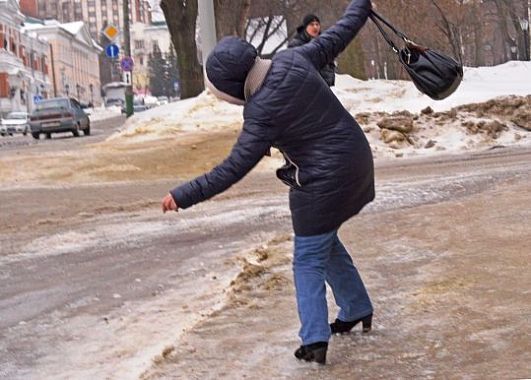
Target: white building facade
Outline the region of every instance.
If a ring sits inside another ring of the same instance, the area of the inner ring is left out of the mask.
[[[46,98],[50,96],[52,88],[50,69],[49,42],[33,33],[26,33],[21,26],[25,18],[20,11],[18,0],[0,0],[0,113],[4,114],[11,111],[24,111],[31,112],[35,102],[42,98]]]
[[[131,26],[131,45],[132,55],[135,62],[135,67],[133,73],[133,87],[136,94],[145,95],[149,94],[149,56],[154,50],[156,45],[164,57],[169,54],[172,44],[169,30],[165,22],[156,22],[150,25],[140,23],[136,23]]]
[[[29,33],[34,33],[48,41],[50,45],[52,84],[53,96],[68,96],[77,98],[81,102],[86,103],[101,104],[99,57],[102,49],[92,38],[86,25],[82,22],[77,22],[62,24],[55,20],[33,20],[34,22],[27,22],[23,30]]]

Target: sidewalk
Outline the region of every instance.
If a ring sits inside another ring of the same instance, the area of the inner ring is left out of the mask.
[[[529,255],[531,251],[530,209],[531,195],[529,179],[460,200],[402,210],[360,215],[343,227],[341,234],[367,284],[375,305],[375,326],[371,333],[362,335],[359,329],[350,335],[332,337],[327,367],[320,367],[297,362],[291,354],[299,344],[297,336],[298,326],[290,263],[292,242],[281,236],[267,247],[246,255],[255,265],[248,264],[227,294],[228,306],[197,325],[154,361],[153,368],[143,375],[142,379],[285,379],[460,378],[525,378],[531,375],[528,355],[531,349],[529,330],[531,303],[528,291],[531,287]],[[330,319],[334,318],[335,306],[330,299]]]

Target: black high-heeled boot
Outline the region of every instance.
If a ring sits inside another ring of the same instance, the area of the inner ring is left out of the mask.
[[[326,356],[327,352],[328,342],[318,342],[308,345],[302,345],[296,350],[294,354],[297,359],[304,360],[308,362],[316,362],[323,365],[326,364]]]
[[[354,321],[349,322],[345,322],[338,319],[335,320],[335,322],[331,323],[330,326],[332,334],[341,334],[350,332],[358,323],[362,322],[362,330],[364,334],[370,331],[372,327],[372,321],[373,313],[367,316]]]

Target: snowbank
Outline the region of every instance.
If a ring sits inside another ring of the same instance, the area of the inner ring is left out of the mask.
[[[373,148],[375,158],[385,158],[448,153],[487,149],[494,146],[530,144],[531,140],[524,128],[513,123],[510,117],[501,118],[495,113],[489,114],[456,108],[461,105],[483,102],[503,96],[525,96],[531,94],[531,62],[510,62],[495,67],[465,68],[465,76],[462,84],[455,94],[442,101],[435,101],[421,94],[411,82],[378,80],[363,81],[344,75],[338,75],[334,91],[347,110],[355,116],[364,129]],[[110,141],[139,143],[157,139],[196,133],[235,130],[241,128],[243,108],[219,101],[207,92],[197,97],[155,108],[134,116],[125,125],[122,131],[110,137]],[[414,128],[402,137],[393,138],[378,125],[381,119],[399,111],[409,111],[408,120],[414,123]],[[530,111],[525,101],[519,110],[519,120],[528,121]],[[496,133],[490,133],[492,120],[502,122]],[[428,107],[432,109],[434,114],[418,114]],[[499,99],[501,107],[512,103]]]
[[[109,107],[107,108],[103,107],[99,107],[92,109],[89,115],[89,118],[91,122],[104,120],[107,119],[116,117],[121,115],[121,109],[122,108],[113,106],[114,107]]]
[[[429,106],[436,111],[445,111],[463,104],[482,102],[501,96],[516,95],[524,96],[531,94],[531,62],[511,61],[501,65],[492,67],[464,68],[464,78],[458,90],[448,98],[441,101],[435,101],[420,93],[410,81],[397,81],[375,80],[363,81],[355,79],[347,75],[338,75],[334,91],[345,107],[353,114],[361,112],[391,112],[405,110],[416,113]]]
[[[122,130],[108,139],[112,140],[128,138],[136,142],[152,140],[179,134],[212,131],[219,131],[229,128],[238,129],[243,122],[242,107],[219,101],[207,92],[204,92],[197,97],[180,101],[157,107],[135,115],[128,120]]]

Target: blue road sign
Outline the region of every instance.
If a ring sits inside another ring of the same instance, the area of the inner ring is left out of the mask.
[[[120,63],[123,71],[133,71],[134,63],[133,59],[130,57],[123,57]]]
[[[42,101],[43,99],[43,97],[39,95],[35,95],[34,94],[33,99],[34,104],[36,104]]]
[[[119,51],[119,47],[115,44],[109,44],[106,48],[105,50],[106,54],[109,58],[114,58],[118,57]]]

